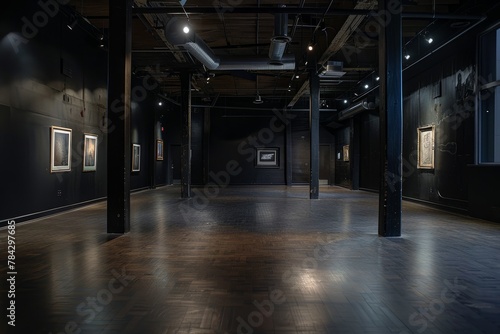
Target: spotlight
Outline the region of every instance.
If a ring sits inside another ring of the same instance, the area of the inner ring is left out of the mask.
[[[158,104],[160,106],[162,106],[162,101],[159,101]]]
[[[410,53],[409,55],[408,53],[404,55],[404,58],[407,60],[411,59],[410,58]]]
[[[73,22],[72,20],[72,22],[67,24],[68,29],[73,30],[77,23],[77,21],[75,18]]]
[[[311,44],[308,45],[308,50],[311,51],[313,50],[313,45]]]
[[[346,104],[348,103],[347,99],[344,99],[343,103],[344,101],[344,104]]]
[[[183,32],[186,34],[187,34],[191,31],[190,30],[189,26],[185,25],[183,28]]]
[[[369,87],[368,83],[367,85],[366,83],[364,86],[365,89],[368,89]]]
[[[427,39],[426,37],[426,41],[430,44],[433,42],[433,38],[432,37],[428,37]]]
[[[297,73],[295,76],[296,79],[299,79],[300,77],[299,73],[298,75]]]
[[[378,75],[375,80],[378,81],[380,80],[380,77]]]

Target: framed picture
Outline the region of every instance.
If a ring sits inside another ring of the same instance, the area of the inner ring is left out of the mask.
[[[93,134],[84,134],[84,139],[83,162],[83,171],[86,172],[96,171],[97,161],[97,144],[98,136]]]
[[[141,146],[138,144],[133,144],[132,151],[132,172],[139,172],[140,170],[140,164]]]
[[[421,127],[417,129],[418,135],[418,140],[417,149],[418,153],[417,166],[420,169],[434,169],[434,154],[435,126],[431,125],[429,126]]]
[[[349,162],[349,145],[344,145],[343,148],[343,161],[348,162]]]
[[[64,172],[71,171],[71,140],[72,130],[70,129],[60,127],[52,126],[51,129],[51,149],[50,158],[51,164],[50,169],[51,173],[58,172]]]
[[[271,168],[278,168],[279,166],[279,149],[277,148],[256,148],[256,167]]]
[[[156,160],[160,161],[163,160],[164,160],[164,149],[163,140],[157,140],[156,143]]]

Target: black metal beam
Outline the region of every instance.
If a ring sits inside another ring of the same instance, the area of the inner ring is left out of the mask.
[[[403,129],[402,94],[402,23],[401,14],[392,9],[391,20],[380,26],[379,43],[380,103],[379,107],[380,123],[380,147],[381,153],[380,158],[381,168],[379,196],[379,213],[378,232],[381,237],[401,236],[402,192],[402,133]],[[388,10],[389,3],[401,5],[401,0],[379,0],[379,6]]]
[[[131,114],[130,110],[131,88],[131,48],[132,30],[131,26],[132,16],[131,8],[133,0],[109,0],[110,21],[109,38],[108,86],[107,133],[108,144],[107,155],[107,233],[125,233],[130,231],[130,182],[131,160],[130,123]]]
[[[289,122],[285,124],[285,136],[286,150],[285,154],[286,164],[286,182],[287,186],[291,186],[293,182],[293,159],[292,161],[293,156],[292,129],[292,124],[291,119]],[[289,111],[285,109],[285,113],[289,113]]]
[[[181,116],[182,120],[181,129],[181,198],[191,198],[191,80],[192,74],[186,71],[181,73],[180,80],[181,78]]]
[[[266,6],[257,7],[245,6],[214,6],[184,7],[184,11],[180,6],[166,6],[164,7],[137,7],[133,8],[133,14],[162,14],[179,15],[214,14],[261,14],[259,13],[276,14],[285,13],[299,15],[315,15],[336,16],[363,15],[361,16],[378,16],[379,10],[375,9],[371,10],[357,9],[344,10],[332,8],[326,13],[324,8],[320,7],[288,7]],[[461,15],[445,13],[431,13],[408,12],[402,14],[403,18],[410,19],[439,19],[462,20],[477,20],[483,18],[483,16],[477,15]]]
[[[312,65],[309,69],[310,100],[310,199],[319,199],[319,139],[320,99],[320,86],[319,77],[316,68],[316,63],[315,59],[308,62]]]

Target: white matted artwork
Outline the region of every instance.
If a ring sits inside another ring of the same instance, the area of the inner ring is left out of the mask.
[[[139,172],[140,170],[140,162],[141,150],[141,146],[138,144],[133,144],[132,151],[132,172]]]
[[[50,168],[50,173],[59,172],[66,172],[71,171],[71,141],[72,131],[71,129],[54,126],[51,127],[51,137]]]
[[[434,150],[435,144],[435,127],[436,126],[432,125],[417,128],[418,136],[418,143],[417,147],[418,155],[418,163],[417,167],[420,169],[434,169],[434,158],[435,154]]]
[[[97,160],[98,136],[94,134],[84,134],[84,138],[83,171],[88,172],[96,171],[97,164]]]
[[[267,168],[279,168],[279,149],[277,148],[256,148],[256,167]]]

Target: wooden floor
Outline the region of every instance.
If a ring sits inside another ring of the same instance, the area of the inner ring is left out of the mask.
[[[377,235],[377,195],[334,187],[321,187],[320,200],[308,200],[308,187],[233,187],[212,190],[210,198],[196,190],[191,200],[180,200],[178,185],[143,192],[132,195],[131,232],[122,236],[106,235],[105,202],[38,220],[19,224],[16,228],[16,283],[15,287],[16,327],[7,326],[7,229],[0,230],[1,309],[3,313],[0,333],[222,333],[274,333],[279,334],[346,333],[500,333],[500,225],[443,212],[413,203],[404,203],[401,238],[382,238]]]

